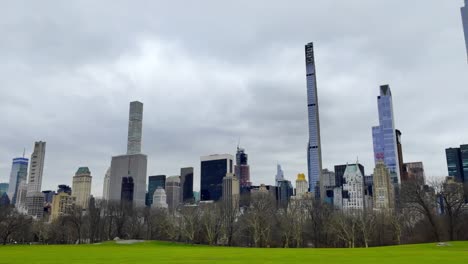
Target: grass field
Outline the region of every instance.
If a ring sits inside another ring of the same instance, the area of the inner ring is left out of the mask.
[[[396,264],[407,263],[416,264],[420,263],[427,264],[433,263],[446,264],[461,263],[468,264],[468,242],[452,242],[449,246],[439,247],[434,244],[410,245],[363,249],[272,249],[234,248],[184,245],[160,242],[147,242],[133,245],[119,245],[112,243],[107,243],[99,245],[31,246],[0,246],[0,263],[45,263],[49,264],[58,263],[64,264],[85,263],[110,263],[114,264],[123,263],[245,263],[305,263],[348,264],[357,263],[361,264],[370,263],[384,264],[389,263]]]

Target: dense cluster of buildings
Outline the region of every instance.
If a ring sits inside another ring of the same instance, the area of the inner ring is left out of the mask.
[[[147,156],[142,151],[143,103],[136,101],[130,103],[126,154],[113,156],[109,168],[105,174],[103,188],[103,200],[125,202],[135,206],[144,206],[167,209],[173,211],[178,209],[181,205],[222,201],[235,206],[245,206],[239,197],[260,193],[269,194],[277,201],[279,206],[288,206],[289,202],[307,198],[320,199],[342,210],[362,210],[367,209],[382,210],[395,208],[400,185],[406,182],[415,182],[422,186],[426,183],[423,162],[403,162],[402,132],[396,128],[391,89],[389,85],[380,86],[377,100],[379,124],[372,128],[374,159],[375,165],[370,175],[366,175],[364,166],[357,161],[334,166],[334,171],[322,168],[322,154],[320,130],[319,105],[313,42],[305,45],[305,56],[308,116],[307,175],[300,173],[297,177],[294,189],[291,181],[287,180],[280,164],[275,175],[275,185],[252,185],[247,152],[238,146],[235,157],[230,154],[217,154],[200,157],[200,192],[194,192],[194,167],[182,167],[179,175],[170,176],[162,175],[147,176]],[[29,159],[24,156],[13,159],[9,183],[0,183],[0,205],[13,204],[19,211],[38,219],[47,218],[52,220],[77,208],[84,210],[88,208],[91,195],[92,174],[88,167],[79,167],[72,179],[72,187],[60,184],[57,191],[47,190],[42,192],[42,184],[46,151],[46,142],[39,141],[34,143],[34,150]],[[464,186],[465,197],[468,197],[468,144],[446,149],[448,180]],[[465,0],[465,7],[461,7],[462,19],[465,30],[465,38],[468,51],[468,0]]]

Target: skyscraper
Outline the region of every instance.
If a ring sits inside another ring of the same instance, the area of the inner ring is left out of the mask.
[[[391,91],[389,85],[382,85],[380,88],[380,94],[378,98],[379,125],[372,128],[374,154],[375,165],[382,160],[390,172],[393,185],[401,183],[400,174],[400,167],[398,159],[397,138],[394,122],[393,108]]]
[[[139,102],[130,102],[129,126],[127,148],[127,154],[112,157],[109,184],[109,200],[118,201],[121,199],[122,189],[122,179],[125,177],[131,177],[133,180],[134,187],[132,200],[135,205],[144,207],[146,198],[147,156],[141,153],[141,145],[143,104]]]
[[[127,155],[138,154],[142,153],[141,152],[142,126],[143,112],[143,103],[136,101],[130,103],[129,116],[128,136],[127,149]]]
[[[462,157],[460,148],[449,148],[444,151],[446,151],[446,155],[448,171],[448,175],[454,177],[457,181],[462,182],[464,182],[464,173],[462,161]]]
[[[395,132],[396,134],[397,152],[399,166],[400,176],[401,182],[407,176],[403,167],[404,162],[403,159],[402,140],[402,135],[401,131],[397,129]]]
[[[322,161],[320,135],[319,109],[318,100],[315,63],[313,43],[309,43],[305,47],[306,78],[307,82],[307,95],[309,140],[307,153],[308,161],[308,168],[309,190],[310,192],[314,193],[317,185],[321,181]],[[324,196],[322,188],[319,189],[322,197]]]
[[[277,172],[275,176],[275,180],[276,186],[279,186],[279,182],[285,180],[284,175],[284,171],[282,169],[280,164],[277,164]]]
[[[28,162],[30,161],[26,158],[22,157],[23,158],[14,158],[13,160],[12,167],[10,175],[9,185],[7,193],[9,197],[11,205],[12,204],[16,204],[17,197],[17,193],[20,182],[22,181],[26,182],[27,180]]]
[[[31,159],[27,189],[26,200],[26,206],[28,214],[29,215],[39,219],[42,218],[43,214],[44,197],[41,191],[45,154],[46,146],[46,142],[38,141],[40,142],[35,142],[34,150],[31,156]]]
[[[302,173],[301,173],[297,175],[296,184],[296,193],[295,195],[297,198],[301,198],[307,193],[308,189],[308,184],[304,174]]]
[[[222,154],[224,155],[214,154],[216,155],[204,156],[201,157],[201,167],[200,182],[201,192],[200,196],[201,201],[213,200],[216,201],[220,200],[222,196],[222,186],[223,178],[229,173],[233,173],[233,156],[229,154]]]
[[[167,198],[167,202],[169,210],[173,210],[177,209],[181,201],[180,198],[180,176],[171,176],[166,179],[166,190],[165,188]]]
[[[395,207],[395,202],[394,189],[390,178],[390,173],[388,169],[382,161],[378,161],[378,162],[374,170],[373,181],[373,198],[374,208],[379,209],[390,209]]]
[[[153,203],[154,192],[159,188],[162,188],[164,191],[166,184],[165,186],[166,180],[166,175],[158,175],[154,176],[149,176],[148,187],[148,206],[151,206]],[[166,195],[165,192],[164,195]]]
[[[181,191],[180,189],[181,199],[181,203],[192,203],[194,202],[193,189],[193,181],[194,173],[193,175],[194,170],[193,167],[184,167],[186,168],[181,168],[180,185]]]
[[[290,199],[293,194],[293,188],[291,182],[288,180],[281,180],[278,182],[277,191],[277,195],[278,205],[282,207],[287,207]]]
[[[250,167],[248,164],[248,156],[245,152],[245,149],[237,147],[235,173],[236,176],[239,181],[241,190],[246,190],[251,186],[250,175]]]
[[[462,20],[464,31],[465,41],[467,53],[467,58],[468,56],[468,0],[465,0],[465,6],[461,8]]]
[[[234,208],[239,206],[239,202],[240,188],[239,181],[236,176],[232,173],[227,173],[223,180],[222,186],[223,190],[222,198],[226,205],[232,206]]]
[[[91,173],[88,167],[80,167],[73,178],[72,187],[73,192],[72,193],[75,198],[76,196],[76,205],[80,206],[83,210],[88,208],[89,199],[91,194],[91,188],[92,178]]]

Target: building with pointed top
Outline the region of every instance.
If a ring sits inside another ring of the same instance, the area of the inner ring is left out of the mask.
[[[279,186],[279,182],[285,180],[284,175],[284,170],[283,172],[282,168],[280,164],[277,164],[277,172],[275,176],[275,180],[276,186]]]
[[[365,209],[365,200],[364,179],[364,175],[362,174],[357,162],[356,164],[348,164],[346,167],[343,178],[342,197],[342,208],[345,210],[361,210]]]
[[[43,215],[44,207],[43,209],[44,201],[44,197],[41,191],[44,165],[46,145],[46,142],[38,141],[40,142],[35,142],[34,150],[31,156],[30,163],[29,175],[27,187],[26,200],[26,207],[28,215],[35,217],[33,218],[41,219]]]

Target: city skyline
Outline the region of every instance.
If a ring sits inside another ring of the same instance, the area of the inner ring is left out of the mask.
[[[110,156],[125,152],[127,103],[136,99],[145,103],[144,151],[148,156],[148,175],[177,175],[182,166],[195,166],[194,190],[199,189],[199,156],[215,153],[235,153],[237,138],[242,137],[242,146],[248,149],[252,183],[272,184],[277,162],[283,165],[286,179],[293,181],[298,173],[308,173],[303,143],[307,141],[307,118],[303,72],[303,44],[314,40],[320,93],[323,167],[332,170],[334,165],[354,162],[356,158],[370,171],[374,168],[370,127],[377,124],[375,98],[378,94],[374,87],[387,82],[392,88],[397,128],[402,129],[405,160],[423,160],[427,176],[447,176],[444,148],[467,143],[466,132],[468,128],[450,129],[453,116],[468,114],[461,99],[467,97],[466,57],[458,1],[451,3],[409,3],[405,12],[398,12],[396,20],[403,21],[410,18],[421,21],[411,26],[420,33],[417,37],[409,36],[405,27],[384,37],[379,31],[388,27],[390,22],[375,20],[376,26],[366,26],[357,17],[361,15],[373,16],[378,8],[395,10],[402,2],[380,4],[368,3],[360,11],[344,12],[352,3],[343,3],[339,6],[318,1],[314,6],[332,9],[345,20],[354,21],[342,32],[355,32],[353,27],[362,28],[358,36],[343,35],[343,39],[328,35],[325,31],[341,32],[329,19],[320,16],[322,28],[301,29],[301,24],[314,24],[314,18],[301,18],[303,8],[315,13],[317,9],[292,6],[292,13],[298,17],[279,29],[278,35],[249,39],[247,33],[234,32],[232,36],[223,36],[205,48],[186,31],[174,36],[160,29],[143,28],[146,33],[136,34],[144,24],[138,19],[127,26],[128,36],[121,32],[108,38],[125,35],[125,45],[101,54],[90,54],[91,50],[74,50],[89,40],[100,51],[112,46],[110,42],[90,40],[84,35],[78,35],[78,43],[57,40],[58,50],[43,64],[40,52],[28,53],[27,46],[16,45],[11,38],[1,45],[11,52],[5,56],[12,66],[2,67],[3,76],[9,76],[0,92],[1,122],[7,125],[0,139],[0,182],[8,182],[12,158],[20,156],[24,147],[28,147],[26,157],[32,152],[31,145],[34,141],[43,140],[48,142],[42,188],[55,190],[58,183],[71,185],[72,178],[62,175],[73,175],[77,167],[88,166],[93,173],[93,194],[101,197],[104,175],[110,164]],[[33,50],[46,52],[52,36],[44,35],[23,43],[37,43]],[[253,23],[253,31],[266,34],[274,28]],[[88,14],[85,9],[77,7],[77,16],[82,18]],[[281,4],[273,4],[273,14],[280,14]],[[103,24],[98,30],[116,30],[109,24]],[[193,106],[197,111],[180,110],[180,106]],[[73,24],[66,24],[56,31],[71,29]],[[245,43],[229,42],[234,39],[247,39]],[[119,7],[134,13],[139,7],[129,8]],[[252,23],[253,15],[248,12],[246,19]],[[453,41],[439,41],[441,33],[446,38]],[[434,16],[442,17],[442,21],[432,22]],[[67,87],[68,95],[62,96],[63,87]],[[173,74],[181,68],[185,70],[183,74]],[[13,66],[26,65],[21,71]],[[39,24],[51,21],[51,15]],[[195,25],[204,25],[192,17]],[[236,103],[236,94],[244,99]],[[182,90],[180,95],[173,92],[177,88]],[[273,23],[283,22],[279,16]],[[237,46],[244,49],[225,50]],[[203,101],[196,94],[205,94]],[[61,11],[59,6],[49,12]],[[142,17],[148,17],[148,12],[142,12]],[[261,8],[256,2],[252,9]],[[285,36],[282,31],[293,31]],[[346,128],[350,135],[341,133]],[[30,79],[40,80],[31,84]],[[233,107],[226,109],[228,103]]]

